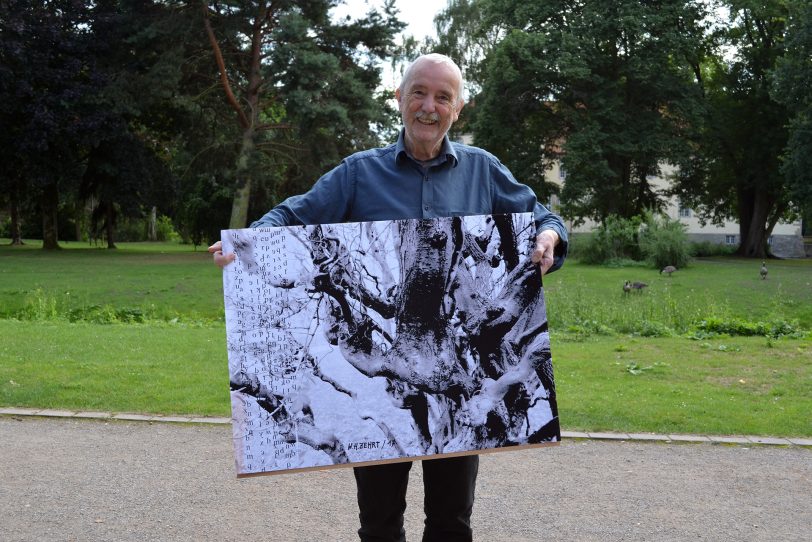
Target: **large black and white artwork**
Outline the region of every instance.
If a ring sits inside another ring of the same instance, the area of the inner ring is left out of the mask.
[[[224,268],[224,292],[235,456],[238,476],[340,465],[354,465],[554,443],[560,438],[546,312],[540,270],[529,260],[535,233],[530,213],[222,231],[223,251],[236,253],[236,260]]]

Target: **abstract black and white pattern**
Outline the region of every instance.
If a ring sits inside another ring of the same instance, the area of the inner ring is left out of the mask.
[[[517,214],[222,231],[223,249],[238,256],[224,271],[225,307],[236,466],[239,476],[296,469],[376,462],[553,442],[560,438],[545,304],[540,272],[529,256],[533,246],[534,226],[530,213]]]

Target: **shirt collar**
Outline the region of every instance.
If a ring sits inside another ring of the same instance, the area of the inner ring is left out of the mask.
[[[429,163],[433,165],[447,161],[450,162],[452,167],[456,167],[458,163],[458,158],[456,152],[447,135],[445,135],[442,144],[440,152],[436,158]],[[396,160],[410,159],[414,160],[414,158],[410,156],[405,147],[405,129],[401,129],[396,145]],[[445,160],[441,159],[445,156]]]

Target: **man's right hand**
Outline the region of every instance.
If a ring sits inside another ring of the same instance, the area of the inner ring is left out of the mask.
[[[209,253],[213,254],[213,260],[216,265],[222,269],[227,265],[236,259],[236,255],[234,253],[224,254],[222,250],[222,245],[221,241],[218,241],[212,245],[208,249]]]
[[[554,261],[555,246],[557,245],[560,239],[557,233],[550,228],[539,233],[536,237],[536,243],[535,248],[531,255],[531,260],[540,266],[542,275],[546,274],[553,265]]]

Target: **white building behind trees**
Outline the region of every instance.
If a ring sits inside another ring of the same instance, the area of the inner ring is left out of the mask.
[[[683,206],[674,198],[667,202],[664,210],[667,216],[684,224],[689,238],[692,242],[706,242],[737,247],[740,241],[739,222],[727,220],[721,225],[707,223],[703,225],[693,209]],[[777,222],[768,241],[775,256],[787,258],[805,258],[804,240],[802,234],[802,224],[800,219],[791,223]],[[658,190],[665,191],[669,185],[667,179],[675,170],[674,166],[663,165],[660,176],[649,178],[649,182]],[[546,181],[562,186],[566,181],[566,173],[557,161],[546,174]],[[576,226],[572,221],[565,221],[570,232],[591,232],[598,224],[588,219],[584,223]],[[557,196],[552,196],[551,201],[543,202],[556,212],[560,211],[560,202]]]

